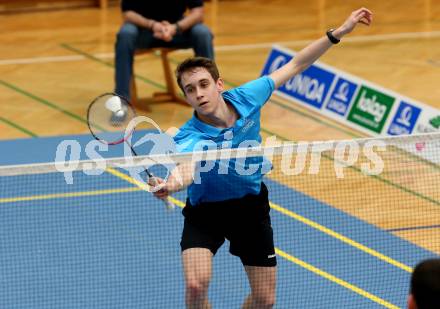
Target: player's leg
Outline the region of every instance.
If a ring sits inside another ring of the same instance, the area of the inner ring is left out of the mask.
[[[253,239],[259,243],[249,240],[248,243],[255,245],[251,247],[244,247],[244,250],[240,256],[244,266],[249,282],[251,288],[251,292],[245,301],[242,308],[246,309],[249,308],[271,308],[274,306],[276,297],[276,259],[273,242],[273,233],[270,224],[270,220],[264,220],[258,229],[253,230],[254,235]]]
[[[202,217],[197,213],[199,208],[188,205],[183,210],[185,217],[181,243],[183,267],[185,277],[186,291],[186,303],[188,308],[210,308],[208,300],[208,289],[211,278],[212,270],[212,258],[220,247],[224,242],[224,237],[211,227],[206,225],[204,221],[209,221],[207,211],[203,211]],[[204,209],[209,211],[209,208],[201,208]],[[193,219],[188,219],[189,216]]]
[[[236,205],[236,208],[241,210],[234,216],[237,220],[229,233],[230,239],[230,252],[235,255],[239,256],[244,266],[249,282],[252,291],[243,304],[242,308],[271,308],[274,306],[276,293],[276,258],[271,220],[269,215],[270,209],[267,188],[263,183],[260,194],[246,197],[242,199],[240,205]]]
[[[211,308],[208,299],[208,289],[211,278],[212,270],[212,253],[209,249],[203,248],[192,248],[182,251],[182,257],[186,288],[185,295],[187,308],[192,309],[207,309]]]
[[[262,308],[271,308],[275,305],[276,291],[276,266],[271,267],[249,266],[245,266],[245,268],[251,288],[251,292],[245,301],[242,307],[244,309],[252,308],[257,309]]]

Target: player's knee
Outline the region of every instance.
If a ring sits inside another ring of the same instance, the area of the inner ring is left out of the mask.
[[[197,279],[189,280],[186,287],[187,293],[189,299],[197,299],[202,297],[205,296],[208,290],[209,283],[209,279],[207,278],[199,278]]]
[[[253,294],[253,298],[255,303],[258,304],[259,307],[264,308],[272,308],[275,304],[275,293],[261,292]]]

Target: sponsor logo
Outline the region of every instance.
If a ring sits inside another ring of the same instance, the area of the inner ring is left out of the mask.
[[[316,108],[321,109],[326,97],[327,97],[328,91],[335,77],[335,74],[317,66],[318,65],[312,65],[302,73],[295,76],[282,85],[278,90],[283,93],[298,100],[303,103],[310,105]],[[261,75],[266,75],[270,74],[285,64],[292,59],[292,56],[281,51],[273,49],[270,54]]]
[[[318,79],[313,79],[308,76],[304,76],[301,74],[297,74],[294,78],[290,80],[285,84],[285,88],[290,92],[296,93],[300,96],[305,97],[307,100],[314,101],[319,105],[322,101],[325,88],[325,83],[320,83]]]
[[[311,66],[302,73],[295,76],[279,88],[280,91],[303,102],[316,108],[321,109],[327,95],[330,87],[335,77],[333,73],[324,70],[316,66]]]
[[[362,86],[352,107],[348,116],[348,120],[360,126],[380,134],[396,99],[378,91],[365,86]]]
[[[270,65],[269,70],[269,74],[273,72],[287,63],[290,59],[288,59],[283,55],[278,55]]]
[[[335,87],[330,97],[330,99],[325,108],[340,115],[345,116],[349,108],[354,94],[357,88],[357,85],[353,83],[342,78],[339,78]]]
[[[435,117],[430,119],[429,122],[435,129],[439,129],[440,127],[440,115],[439,115]]]
[[[423,115],[419,118],[421,118],[418,122],[415,131],[418,133],[429,133],[436,132],[440,130],[440,115],[438,115],[434,117],[430,117],[431,113],[437,112],[431,109],[425,110],[424,108],[423,113]]]
[[[247,119],[246,118],[245,123],[241,130],[242,133],[245,133],[251,128],[255,125],[255,121],[251,119]]]
[[[389,135],[394,135],[411,134],[414,128],[416,122],[421,112],[421,109],[408,103],[401,101],[397,111],[389,127],[388,132]]]
[[[282,52],[278,50],[272,49],[271,53],[269,55],[265,65],[262,71],[261,76],[270,74],[281,67],[285,64],[292,59],[292,56],[286,53]]]

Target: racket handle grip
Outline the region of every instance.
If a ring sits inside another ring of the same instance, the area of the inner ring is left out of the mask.
[[[171,201],[169,197],[167,197],[163,199],[162,200],[165,205],[168,211],[169,210],[174,210],[175,206]],[[157,181],[150,172],[149,175],[152,179],[153,185],[157,185],[158,182]]]
[[[175,206],[171,201],[169,197],[168,197],[162,201],[164,202],[164,203],[168,211],[169,210],[174,210]]]

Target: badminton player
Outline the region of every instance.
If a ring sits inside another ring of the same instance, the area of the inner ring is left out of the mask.
[[[267,189],[261,179],[267,169],[262,158],[259,162],[260,168],[252,174],[243,173],[250,165],[242,167],[242,173],[237,172],[238,159],[234,162],[216,162],[216,166],[196,178],[198,166],[184,164],[178,167],[167,180],[155,179],[165,186],[154,194],[159,198],[165,198],[171,193],[187,188],[188,198],[183,213],[185,219],[181,242],[182,257],[186,288],[186,304],[188,308],[211,308],[208,298],[208,289],[212,272],[212,259],[226,238],[230,243],[230,253],[240,258],[248,278],[251,290],[244,302],[242,308],[272,308],[275,302],[276,288],[276,259],[271,222],[269,214],[270,209]],[[340,27],[328,31],[319,39],[313,42],[298,53],[292,60],[269,75],[256,79],[234,89],[225,91],[223,81],[220,77],[215,63],[209,59],[197,57],[188,59],[179,65],[176,71],[177,81],[184,94],[187,101],[195,110],[191,119],[181,127],[174,139],[181,151],[186,152],[214,147],[221,148],[225,145],[236,147],[246,141],[251,145],[261,143],[260,128],[260,110],[276,88],[303,71],[359,24],[371,25],[372,13],[364,7],[353,12]],[[177,181],[177,174],[183,177],[183,181]]]

